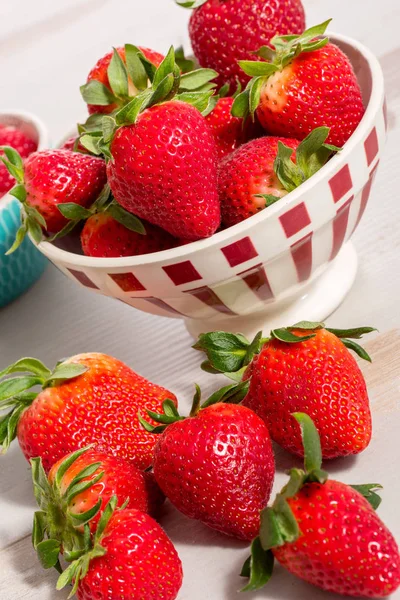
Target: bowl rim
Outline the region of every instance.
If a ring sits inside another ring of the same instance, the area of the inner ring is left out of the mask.
[[[62,249],[44,240],[37,246],[51,261],[71,264],[85,268],[100,269],[130,268],[151,265],[157,265],[171,261],[188,258],[200,251],[208,250],[223,243],[227,243],[238,235],[246,235],[255,225],[267,220],[283,209],[296,204],[298,200],[338,168],[341,163],[345,164],[353,150],[363,139],[366,133],[371,127],[381,106],[384,87],[383,72],[377,57],[365,45],[354,39],[345,35],[330,32],[329,38],[332,43],[341,42],[351,46],[364,56],[370,68],[372,79],[372,85],[371,94],[367,108],[360,124],[346,143],[342,152],[334,157],[311,178],[305,182],[301,186],[267,209],[241,222],[215,234],[211,237],[192,242],[186,245],[145,255],[126,257],[104,258],[86,256],[73,253]]]
[[[28,111],[16,109],[0,109],[0,124],[3,116],[17,117],[28,123],[33,124],[38,134],[38,150],[45,149],[49,144],[49,133],[47,128],[43,121],[36,115]],[[0,200],[0,211],[14,201],[15,203],[17,200],[7,192]]]

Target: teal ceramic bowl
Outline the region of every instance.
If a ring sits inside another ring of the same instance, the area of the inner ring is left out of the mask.
[[[21,245],[13,254],[6,256],[5,252],[11,247],[20,224],[20,203],[7,193],[0,200],[0,308],[5,306],[26,291],[43,273],[48,263],[47,259],[38,251],[28,237]],[[0,113],[0,123],[9,126],[14,126],[24,131],[38,142],[38,149],[46,147],[48,143],[48,136],[44,125],[34,116],[24,112],[5,111]]]

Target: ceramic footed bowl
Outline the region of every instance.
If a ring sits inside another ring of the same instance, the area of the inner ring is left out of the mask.
[[[46,257],[38,251],[30,240],[26,237],[21,245],[13,254],[6,256],[6,252],[11,246],[15,239],[16,234],[21,223],[20,213],[21,205],[13,196],[7,194],[0,199],[0,308],[12,301],[24,292],[42,275],[47,263]],[[0,125],[13,126],[23,131],[38,143],[38,149],[42,149],[48,146],[48,136],[47,131],[42,122],[33,115],[25,112],[17,111],[0,111]]]
[[[330,38],[341,47],[351,60],[361,86],[366,112],[361,123],[342,151],[334,157],[315,175],[296,190],[275,204],[245,221],[204,240],[150,255],[109,259],[85,257],[43,241],[38,248],[71,279],[95,292],[115,298],[139,310],[167,317],[185,319],[189,331],[195,336],[201,332],[217,329],[236,331],[250,334],[264,327],[291,324],[301,319],[322,320],[338,306],[351,287],[357,271],[357,256],[349,240],[358,226],[366,208],[386,136],[386,121],[383,76],[378,60],[360,43],[340,35],[334,35]]]

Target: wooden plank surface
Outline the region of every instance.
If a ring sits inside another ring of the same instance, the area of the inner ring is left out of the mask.
[[[84,107],[79,96],[78,87],[97,58],[111,46],[129,41],[165,51],[170,43],[188,43],[185,27],[189,13],[174,6],[173,0],[66,0],[59,3],[43,0],[33,4],[25,0],[2,1],[0,6],[1,107],[32,110],[49,126],[53,141],[58,140],[72,124],[84,117]],[[198,355],[190,349],[191,341],[181,322],[144,315],[128,307],[79,288],[51,266],[29,293],[0,312],[0,369],[23,355],[36,355],[51,365],[59,358],[83,351],[99,350],[115,355],[146,376],[167,386],[188,404],[194,380],[200,383],[206,392],[211,390],[212,378],[198,371]],[[386,79],[389,115],[389,138],[368,210],[354,239],[360,259],[360,269],[352,292],[328,322],[333,326],[374,325],[384,332],[399,326],[400,262],[398,224],[400,220],[399,186],[400,80],[398,73],[400,57],[400,3],[396,0],[335,0],[304,0],[310,25],[333,16],[332,30],[351,35],[369,46],[380,58]],[[333,464],[335,475],[350,483],[379,478],[386,487],[380,513],[399,539],[400,523],[396,498],[400,497],[400,482],[397,474],[400,383],[400,333],[392,332],[377,337],[368,345],[376,361],[363,367],[371,388],[371,400],[374,412],[374,437],[369,449],[358,458]],[[31,549],[28,534],[33,504],[28,466],[15,447],[7,457],[0,459],[0,600],[45,600],[66,598],[67,594],[54,592],[55,575],[41,570]],[[224,538],[182,518],[171,508],[165,518],[166,529],[175,539],[184,563],[186,581],[178,600],[233,600],[240,583],[236,575],[246,551],[243,545]],[[278,570],[275,582],[266,592],[248,598],[321,599],[326,596]],[[277,486],[284,480],[283,470],[289,464],[287,455],[280,452]]]

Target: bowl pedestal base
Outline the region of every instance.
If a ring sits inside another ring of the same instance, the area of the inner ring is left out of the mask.
[[[264,311],[245,316],[210,319],[205,320],[185,319],[186,328],[193,338],[197,339],[199,334],[217,330],[236,333],[240,332],[251,340],[258,331],[263,331],[265,336],[272,329],[291,325],[303,320],[314,321],[324,321],[342,302],[350,290],[355,280],[358,264],[358,258],[352,243],[347,241],[336,258],[325,271],[306,286],[302,285],[297,294],[274,303]]]

